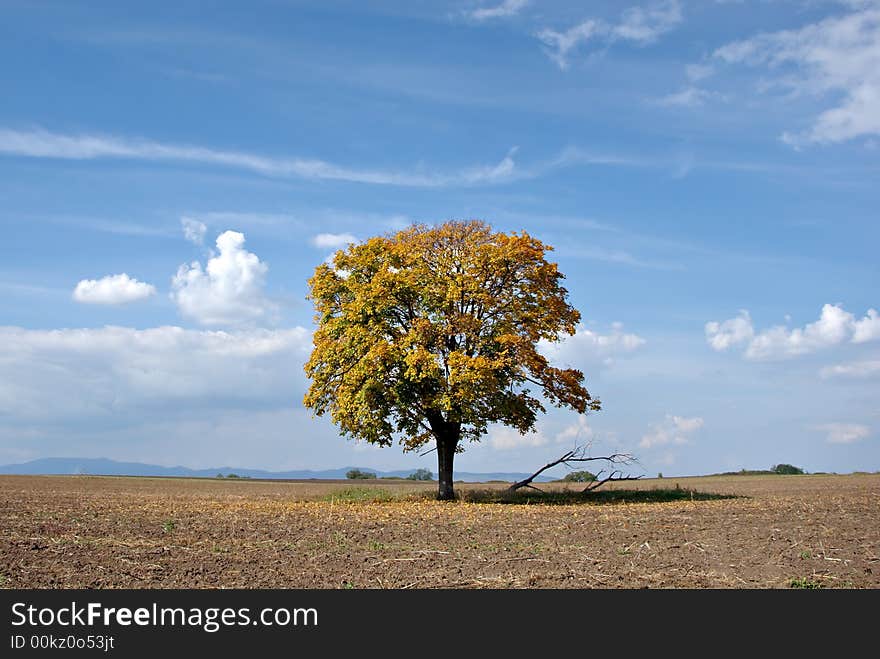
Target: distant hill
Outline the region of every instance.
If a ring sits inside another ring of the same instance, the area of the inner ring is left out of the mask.
[[[261,479],[317,479],[322,480],[345,479],[347,472],[353,469],[375,473],[379,477],[406,477],[417,468],[385,472],[363,467],[347,467],[325,470],[298,470],[279,472],[225,466],[207,469],[193,469],[181,466],[170,467],[132,462],[120,462],[104,458],[45,458],[23,463],[0,466],[0,474],[29,475],[95,475],[180,477],[213,478],[219,474]],[[455,479],[466,482],[517,481],[531,474],[498,472],[486,473],[455,472]],[[544,482],[553,480],[550,476],[537,479]]]

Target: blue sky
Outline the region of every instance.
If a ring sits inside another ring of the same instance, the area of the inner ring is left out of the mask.
[[[876,0],[770,0],[565,3],[487,0],[452,2],[296,2],[127,4],[0,1],[0,224],[4,237],[0,254],[0,463],[69,454],[211,468],[222,464],[269,469],[339,467],[436,468],[433,459],[348,442],[301,407],[313,319],[305,280],[336,247],[414,223],[480,217],[501,231],[526,230],[551,244],[583,323],[578,333],[549,352],[558,363],[580,367],[605,409],[587,418],[553,409],[530,437],[499,427],[456,459],[458,469],[529,471],[579,441],[636,454],[644,474],[697,474],[791,462],[812,471],[880,470],[880,331],[877,258],[880,157],[880,6]]]

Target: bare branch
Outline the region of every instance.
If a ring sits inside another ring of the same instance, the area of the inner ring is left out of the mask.
[[[619,481],[640,480],[643,475],[635,476],[623,476],[621,471],[612,471],[610,475],[607,478],[599,480],[598,478],[582,490],[582,493],[587,493],[592,491],[611,481]]]
[[[509,489],[512,492],[523,487],[531,487],[531,482],[544,471],[560,464],[567,464],[577,452],[577,448],[568,452],[556,460],[547,464],[527,478],[511,485]]]
[[[572,464],[596,461],[603,461],[613,465],[631,465],[637,462],[631,454],[625,453],[615,453],[605,456],[589,456],[590,443],[570,450],[555,460],[545,465],[527,478],[514,483],[507,489],[510,493],[527,486],[532,489],[538,489],[531,485],[535,478],[547,470],[561,464],[571,468]],[[610,481],[627,480],[636,480],[642,477],[623,476],[623,472],[613,469],[607,478],[602,479],[598,478],[584,489],[584,493],[591,491]],[[599,476],[605,471],[599,471]]]

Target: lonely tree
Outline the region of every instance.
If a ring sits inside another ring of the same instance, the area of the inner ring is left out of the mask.
[[[537,348],[540,341],[554,342],[574,333],[581,314],[569,304],[557,264],[545,260],[551,248],[526,233],[500,233],[481,221],[451,221],[435,227],[417,225],[392,235],[376,237],[336,252],[331,264],[319,265],[309,283],[317,321],[313,352],[304,369],[312,382],[303,402],[318,415],[328,414],[344,435],[386,447],[398,440],[406,449],[437,448],[440,499],[453,499],[453,457],[469,441],[478,441],[493,422],[508,425],[524,433],[533,429],[538,414],[545,411],[542,400],[583,413],[599,409],[600,403],[589,395],[580,370],[553,368]]]

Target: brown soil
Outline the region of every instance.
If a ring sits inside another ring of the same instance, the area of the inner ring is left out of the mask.
[[[741,495],[733,499],[655,503],[548,505],[486,504],[419,500],[410,493],[437,487],[407,482],[278,482],[98,477],[51,477],[0,476],[0,585],[9,588],[220,588],[605,588],[676,587],[699,588],[786,588],[792,585],[855,588],[880,588],[880,475],[816,476],[680,478],[620,484],[630,488],[675,487]],[[352,502],[352,488],[367,488],[413,499],[384,502]]]

